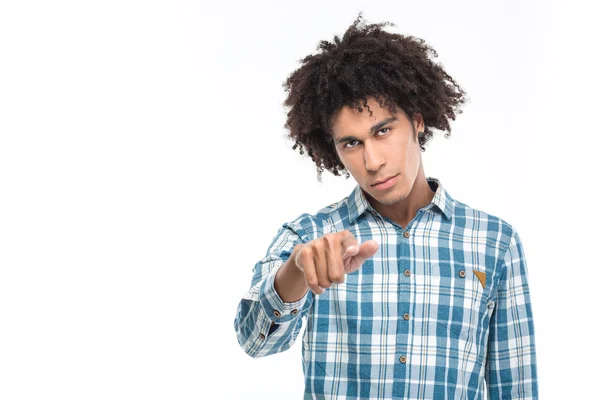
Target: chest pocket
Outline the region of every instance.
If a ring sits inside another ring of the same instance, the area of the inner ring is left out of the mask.
[[[450,336],[464,340],[468,342],[475,340],[489,320],[490,311],[488,307],[490,288],[489,282],[483,268],[456,265],[452,265],[441,271],[439,283],[439,302],[437,322],[449,330]]]

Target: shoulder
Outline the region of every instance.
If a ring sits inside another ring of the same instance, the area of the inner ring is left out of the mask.
[[[286,222],[283,225],[297,233],[302,239],[302,241],[307,242],[322,236],[326,233],[331,231],[338,221],[347,219],[348,215],[348,196],[338,201],[323,207],[311,213],[305,212]]]
[[[465,233],[470,232],[476,237],[485,238],[488,243],[496,247],[503,253],[514,241],[519,239],[516,228],[507,220],[484,210],[472,207],[467,204],[460,201],[454,200],[455,205],[453,218],[454,218],[453,224],[457,230],[465,230]]]

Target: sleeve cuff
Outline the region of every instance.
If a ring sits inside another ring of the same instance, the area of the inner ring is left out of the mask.
[[[259,300],[268,318],[272,321],[272,325],[286,323],[298,318],[312,304],[312,291],[308,290],[302,298],[297,301],[289,303],[283,301],[277,292],[274,287],[274,281],[278,268],[273,268],[269,273],[266,279],[264,279],[259,289]]]

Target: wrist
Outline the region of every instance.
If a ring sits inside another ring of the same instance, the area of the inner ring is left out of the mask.
[[[304,274],[295,264],[295,259],[296,253],[295,248],[288,260],[280,267],[275,276],[274,283],[274,288],[280,297],[285,302],[292,302],[296,301],[304,296],[308,290],[308,286],[305,279]]]

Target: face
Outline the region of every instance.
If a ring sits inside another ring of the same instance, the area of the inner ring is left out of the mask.
[[[407,198],[411,192],[416,179],[422,171],[421,162],[421,151],[418,144],[417,133],[424,129],[422,117],[418,113],[413,121],[397,106],[398,114],[393,114],[386,108],[381,108],[375,98],[369,97],[368,104],[373,114],[372,118],[367,107],[360,112],[347,106],[342,109],[333,122],[332,130],[337,154],[344,166],[362,188],[373,205],[390,206]],[[384,185],[373,186],[376,182],[394,176],[393,180]]]

